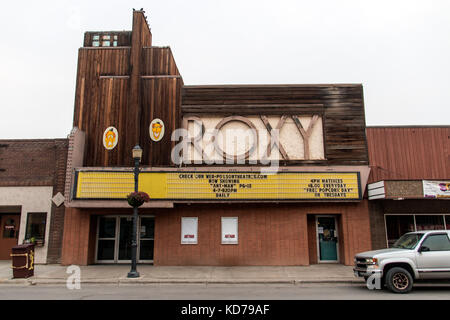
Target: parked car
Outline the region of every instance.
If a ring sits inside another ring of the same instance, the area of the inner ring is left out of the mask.
[[[394,293],[406,293],[411,291],[415,281],[434,279],[450,280],[450,231],[446,230],[434,230],[432,231],[422,231],[406,233],[399,239],[395,243],[391,248],[359,253],[355,256],[355,265],[354,269],[355,276],[362,277],[366,280],[378,277],[381,287],[385,286]]]

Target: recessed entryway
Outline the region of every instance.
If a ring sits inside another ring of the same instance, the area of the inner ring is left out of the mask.
[[[339,260],[339,242],[338,238],[339,236],[336,217],[331,215],[317,215],[316,218],[316,223],[317,255],[319,263],[337,263]]]
[[[95,263],[131,263],[131,249],[133,222],[132,216],[100,216],[98,218],[97,231],[96,256]],[[155,225],[153,216],[141,216],[138,221],[137,252],[138,262],[143,263],[153,263],[154,243],[154,227]]]

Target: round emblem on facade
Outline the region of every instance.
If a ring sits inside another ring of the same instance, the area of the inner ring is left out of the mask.
[[[111,126],[106,129],[103,135],[103,143],[104,147],[108,150],[111,150],[117,145],[118,141],[118,132],[116,128]]]
[[[157,142],[161,140],[162,139],[164,135],[165,129],[163,121],[157,118],[150,123],[149,131],[150,137],[153,141]]]

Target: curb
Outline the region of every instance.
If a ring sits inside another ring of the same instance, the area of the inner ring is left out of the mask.
[[[319,280],[295,280],[295,284],[311,284],[315,283],[332,284],[357,284],[366,283],[362,280],[344,280],[332,279],[326,280],[323,279]]]
[[[23,285],[29,285],[31,281],[31,279],[0,279],[0,285],[6,284]]]
[[[307,280],[295,279],[274,279],[270,280],[264,279],[216,279],[212,280],[204,279],[199,280],[191,279],[151,279],[143,277],[135,279],[122,278],[108,279],[86,279],[81,281],[81,284],[113,284],[118,285],[141,284],[221,284],[290,284],[294,285],[307,284],[358,284],[365,282],[361,280],[319,279],[311,279]],[[0,285],[23,285],[27,286],[32,285],[66,285],[66,279],[50,279],[29,278],[27,279],[0,279]]]

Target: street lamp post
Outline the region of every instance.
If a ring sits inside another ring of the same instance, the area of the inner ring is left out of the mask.
[[[130,278],[135,278],[140,277],[140,275],[136,268],[137,268],[137,232],[138,210],[138,205],[135,204],[133,207],[133,219],[132,242],[131,246],[132,252],[131,269],[127,277]],[[135,184],[134,191],[138,193],[138,178],[140,170],[139,169],[139,164],[142,158],[142,151],[141,146],[137,145],[132,149],[132,154],[134,162],[134,178]]]

